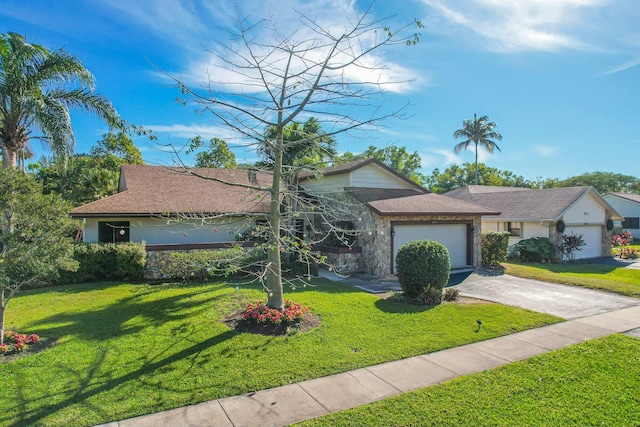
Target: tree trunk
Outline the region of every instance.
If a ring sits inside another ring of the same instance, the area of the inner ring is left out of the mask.
[[[478,185],[479,180],[478,179],[478,144],[476,141],[475,146],[475,185]],[[475,114],[474,117],[475,119]]]
[[[0,289],[0,344],[4,344],[5,330],[5,289],[3,288],[4,289]]]
[[[2,156],[2,168],[4,169],[17,166],[17,155],[16,151],[6,147],[3,147]]]
[[[271,190],[270,213],[270,225],[269,229],[267,278],[268,297],[267,304],[268,307],[283,311],[284,307],[281,265],[280,222],[281,215],[280,210],[280,193],[282,174],[283,140],[282,134],[283,132],[282,125],[277,131],[276,141],[274,170]]]

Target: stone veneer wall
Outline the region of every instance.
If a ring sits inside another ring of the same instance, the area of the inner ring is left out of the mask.
[[[170,255],[172,251],[148,251],[147,254],[145,269],[144,278],[148,280],[160,280],[164,278],[160,270],[162,266],[170,260]]]
[[[392,279],[396,278],[391,273],[391,222],[400,221],[473,221],[473,266],[479,266],[481,262],[481,216],[380,216],[369,209],[363,204],[352,199],[349,195],[343,193],[339,195],[334,195],[334,202],[345,213],[355,219],[354,224],[356,229],[360,231],[356,244],[362,247],[362,254],[352,254],[349,261],[335,260],[338,265],[342,262],[352,270],[346,270],[340,272],[347,274],[359,272],[370,274],[382,278]]]
[[[603,226],[602,240],[603,256],[608,257],[612,256],[612,252],[613,244],[611,239],[613,230],[607,230],[606,226],[606,222],[611,219],[612,213],[610,210],[606,209],[605,212],[605,226]]]

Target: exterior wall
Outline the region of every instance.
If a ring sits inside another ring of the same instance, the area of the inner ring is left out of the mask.
[[[623,217],[640,217],[640,203],[635,202],[613,195],[607,195],[603,198]],[[640,229],[623,229],[623,231],[629,231],[636,239],[640,239]],[[617,228],[621,226],[621,221],[616,221]]]
[[[349,174],[343,174],[327,176],[316,180],[317,179],[306,180],[301,183],[302,187],[314,193],[328,193],[338,191],[342,191],[343,188],[350,186]]]
[[[378,188],[407,189],[415,188],[414,186],[391,173],[381,168],[374,164],[369,164],[352,172],[349,186],[352,187]]]
[[[549,230],[549,222],[520,221],[510,221],[513,222],[521,222],[521,236],[511,236],[509,240],[509,245],[510,249],[520,241],[526,239],[534,237],[550,237]],[[504,223],[509,221],[500,221],[490,220],[483,218],[482,221],[482,230],[495,231],[501,232],[504,231],[508,231],[504,225]]]
[[[583,197],[575,204],[568,209],[565,213],[563,219],[567,225],[571,225],[604,224],[605,218],[605,210],[602,204],[600,204],[592,193],[589,193]]]
[[[105,221],[130,221],[130,240],[137,242],[144,241],[148,244],[181,244],[227,242],[235,241],[235,235],[246,229],[251,223],[251,219],[244,217],[227,217],[203,221],[199,220],[180,220],[171,219],[168,224],[166,219],[159,218],[119,217],[111,218],[86,218],[83,238],[84,242],[98,242],[98,223]]]
[[[379,188],[400,189],[411,189],[416,187],[406,181],[374,164],[369,164],[350,172],[327,176],[318,180],[305,180],[301,184],[305,189],[319,194],[340,191],[345,187]]]

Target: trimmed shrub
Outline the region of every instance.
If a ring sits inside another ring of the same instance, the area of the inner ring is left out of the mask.
[[[557,255],[556,248],[547,237],[534,237],[522,240],[514,246],[514,259],[525,262],[550,262],[555,260]]]
[[[481,242],[482,262],[483,266],[491,268],[499,267],[500,263],[506,261],[508,254],[508,250],[510,234],[509,232],[505,232],[483,231],[481,235]]]
[[[448,251],[445,246],[438,242],[426,240],[409,242],[399,248],[396,259],[397,267],[397,275],[402,289],[407,296],[414,298],[433,288],[438,290],[441,294],[442,290],[446,285],[448,281],[450,272],[450,259]]]
[[[78,270],[74,272],[61,272],[61,278],[56,283],[78,283],[105,280],[126,280],[137,281],[142,280],[145,268],[146,258],[145,242],[128,242],[126,243],[78,243],[74,245],[74,258],[79,264]]]
[[[164,277],[170,280],[179,280],[183,282],[205,281],[217,278],[227,277],[252,270],[266,255],[262,249],[256,248],[243,248],[238,246],[229,249],[211,250],[177,251],[171,253],[168,261],[162,265],[160,270]]]

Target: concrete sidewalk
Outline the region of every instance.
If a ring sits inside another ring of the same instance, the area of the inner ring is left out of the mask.
[[[372,366],[327,377],[320,378],[238,396],[234,396],[103,425],[108,427],[185,426],[282,426],[370,403],[381,399],[443,382],[460,376],[472,374],[592,339],[625,331],[634,336],[640,336],[640,305],[582,318],[429,354]]]

